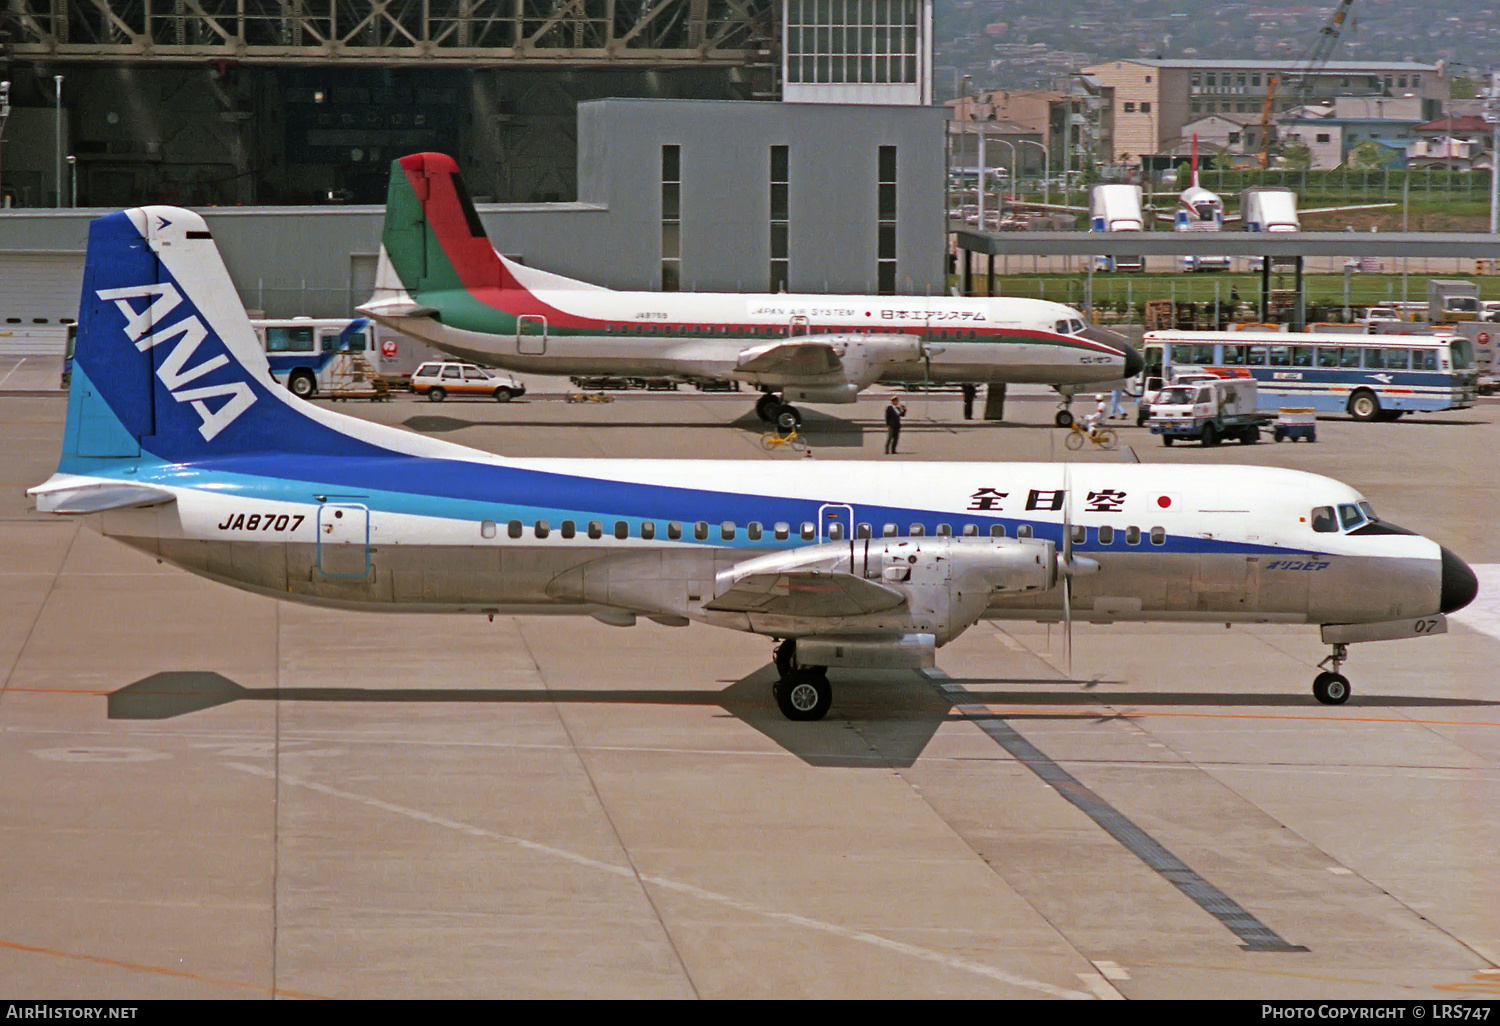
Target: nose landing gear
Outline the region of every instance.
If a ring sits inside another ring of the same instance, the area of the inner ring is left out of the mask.
[[[1059,406],[1054,418],[1055,426],[1062,428],[1068,428],[1072,426],[1075,420],[1071,407],[1076,393],[1074,387],[1058,387],[1057,391],[1060,399]]]
[[[1347,660],[1347,644],[1333,644],[1333,653],[1318,664],[1326,669],[1315,677],[1313,684],[1313,693],[1320,703],[1331,705],[1339,705],[1347,701],[1351,692],[1351,687],[1347,678],[1338,672],[1343,662]]]
[[[788,639],[777,646],[773,658],[780,679],[773,685],[773,695],[780,710],[787,719],[794,721],[815,721],[823,718],[831,707],[832,691],[827,676],[827,668],[823,666],[802,666],[797,663],[795,653],[796,639]]]

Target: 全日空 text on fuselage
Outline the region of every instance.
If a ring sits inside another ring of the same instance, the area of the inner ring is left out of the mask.
[[[1471,601],[1478,586],[1471,570],[1437,543],[1381,522],[1354,489],[1325,477],[1273,468],[1120,464],[902,464],[756,461],[510,459],[344,415],[296,398],[272,381],[266,360],[202,219],[187,210],[154,206],[99,218],[91,227],[62,456],[53,478],[30,491],[40,512],[92,516],[103,533],[205,577],[278,598],[346,608],[489,614],[586,614],[619,626],[647,617],[672,626],[698,622],[796,641],[777,699],[788,714],[815,718],[828,708],[826,667],[932,666],[934,651],[983,618],[1059,621],[1157,620],[1320,624],[1339,660],[1344,643],[1441,633],[1445,614]]]
[[[852,402],[862,389],[883,381],[1020,382],[1072,387],[1134,376],[1142,359],[1121,335],[1087,325],[1076,310],[1039,299],[716,294],[613,291],[513,263],[490,245],[451,158],[438,154],[420,154],[394,161],[376,292],[360,311],[389,326],[465,358],[520,371],[553,374],[609,374],[740,381],[819,402]]]

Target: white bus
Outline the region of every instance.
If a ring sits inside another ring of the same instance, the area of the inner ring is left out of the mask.
[[[1165,382],[1185,372],[1202,372],[1218,377],[1249,377],[1256,380],[1264,407],[1305,407],[1321,412],[1346,412],[1357,420],[1394,420],[1409,412],[1427,412],[1470,407],[1475,401],[1477,375],[1472,342],[1456,335],[1381,335],[1256,332],[1155,331],[1145,333],[1143,381],[1148,388],[1152,377]]]

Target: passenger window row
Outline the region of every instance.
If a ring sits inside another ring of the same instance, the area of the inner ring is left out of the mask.
[[[1224,344],[1222,364],[1228,366],[1317,367],[1327,369],[1438,370],[1438,353],[1435,349],[1395,347]],[[1172,358],[1175,364],[1210,365],[1215,364],[1214,345],[1173,345]]]
[[[689,525],[673,521],[666,524],[662,537],[674,541],[682,539],[688,530],[693,540],[706,541],[716,534],[720,540],[735,540],[740,529],[735,523],[726,521],[714,527],[703,520]],[[1120,530],[1107,525],[1095,528],[1095,541],[1101,545],[1112,545],[1121,534],[1125,544],[1133,546],[1141,543],[1142,530],[1134,525]],[[903,532],[898,524],[888,523],[881,526],[880,537],[926,537],[926,525],[912,522]],[[639,521],[634,536],[646,540],[654,540],[659,536],[657,522]],[[770,536],[777,541],[789,540],[793,531],[792,525],[778,521],[769,528]],[[751,541],[763,541],[768,530],[761,522],[745,524],[745,537]],[[630,521],[619,520],[612,523],[612,537],[623,540],[633,537]],[[514,539],[524,538],[527,524],[520,520],[511,520],[505,524],[507,537]],[[811,522],[803,522],[795,530],[802,541],[817,541],[817,526]],[[603,539],[606,528],[602,521],[588,521],[583,531],[589,539]],[[549,521],[539,519],[531,526],[533,537],[543,540],[554,532]],[[563,539],[573,539],[580,532],[574,520],[563,520],[556,531]],[[1087,544],[1089,528],[1076,524],[1072,529],[1074,544]],[[480,526],[481,536],[488,539],[497,536],[497,522],[485,519]],[[1149,530],[1150,544],[1163,546],[1166,536],[1164,528],[1155,526]],[[856,526],[855,537],[861,539],[874,538],[873,525],[861,522]],[[828,524],[827,538],[832,541],[844,539],[844,524]],[[952,524],[940,523],[935,526],[933,537],[952,537]],[[1034,537],[1033,525],[1023,524],[1016,527],[1016,538],[1025,539]],[[961,537],[976,537],[980,535],[979,524],[962,524]],[[1006,526],[993,523],[988,530],[989,537],[1002,538],[1007,536]]]

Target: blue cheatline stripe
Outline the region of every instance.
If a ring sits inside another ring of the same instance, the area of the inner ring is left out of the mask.
[[[839,500],[791,498],[629,483],[506,466],[418,457],[391,457],[375,460],[331,460],[268,454],[189,464],[147,463],[130,475],[105,466],[87,472],[138,482],[202,490],[254,500],[308,503],[317,495],[337,495],[342,501],[357,498],[373,511],[464,521],[547,520],[554,528],[561,519],[602,521],[608,533],[617,519],[630,523],[632,538],[638,538],[641,521],[654,521],[660,534],[665,522],[709,522],[712,537],[697,543],[730,548],[785,548],[805,544],[800,539],[751,541],[742,534],[745,524],[787,522],[795,532],[803,522],[818,523],[820,507]],[[1031,524],[1037,538],[1062,545],[1062,525],[1010,517],[983,517],[967,512],[855,504],[856,523],[922,524],[931,538],[938,524],[976,523],[983,536],[992,524],[1002,524],[1012,539],[1019,525]],[[1315,555],[1309,547],[1288,548],[1168,534],[1165,545],[1125,545],[1117,526],[1115,543],[1102,547],[1091,529],[1088,542],[1073,546],[1077,552],[1185,554]],[[725,521],[737,525],[736,539],[720,539],[718,526]]]
[[[1239,938],[1244,949],[1254,951],[1308,952],[1305,946],[1291,944],[1199,874],[1140,827],[1056,763],[1022,735],[1007,720],[991,715],[985,707],[964,701],[970,696],[964,687],[951,682],[941,671],[925,670],[924,674],[967,720],[976,725],[1007,752],[1108,833],[1113,838]]]

